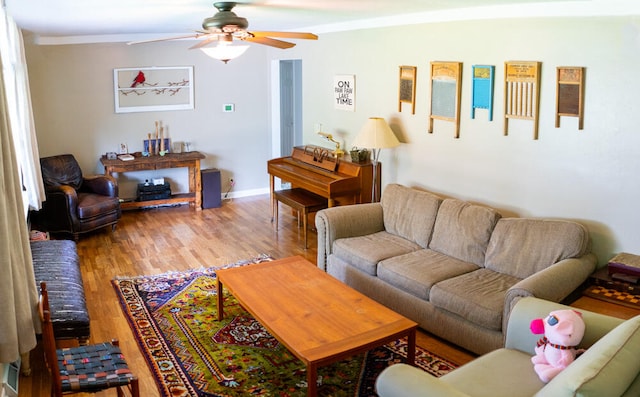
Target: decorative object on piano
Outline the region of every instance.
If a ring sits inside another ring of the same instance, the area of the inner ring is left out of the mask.
[[[313,165],[329,171],[334,172],[336,169],[338,162],[337,158],[332,155],[326,148],[310,145],[304,147],[304,151],[298,151],[294,150],[292,154],[293,158],[301,161],[305,163]]]
[[[475,119],[475,109],[488,109],[488,120],[493,121],[493,106],[494,84],[494,74],[495,66],[491,65],[472,65],[472,101],[471,118]]]
[[[372,195],[372,202],[379,202],[379,193],[376,188],[377,184],[377,176],[378,160],[381,149],[397,147],[400,143],[395,135],[385,120],[379,117],[370,117],[364,125],[353,143],[354,146],[361,147],[371,148],[373,153],[373,172]]]
[[[509,61],[505,63],[505,113],[504,136],[508,135],[508,122],[510,118],[533,120],[533,139],[538,140],[539,109],[540,97],[539,93],[540,89],[541,62],[531,61]]]
[[[355,111],[355,75],[336,75],[334,78],[334,86],[335,108],[340,110]]]
[[[585,67],[557,67],[557,74],[556,101],[556,116],[555,127],[560,128],[560,116],[578,117],[578,129],[583,130],[584,91]]]
[[[460,112],[461,94],[462,66],[462,62],[431,62],[431,106],[429,120],[429,127],[428,132],[433,134],[434,119],[454,122],[455,126],[455,133],[454,138],[459,138],[460,130]]]
[[[417,68],[414,66],[400,66],[399,77],[399,98],[398,111],[401,112],[402,110],[402,103],[408,103],[412,105],[412,114],[415,114],[415,106],[416,80]]]
[[[363,162],[370,160],[369,150],[365,149],[359,149],[355,146],[351,149],[350,154],[352,162],[360,163]]]
[[[336,141],[331,134],[320,131],[316,133],[322,136],[329,141],[334,143],[335,145],[335,150],[331,153],[335,156],[338,157],[343,156],[344,152],[341,148],[340,142]]]

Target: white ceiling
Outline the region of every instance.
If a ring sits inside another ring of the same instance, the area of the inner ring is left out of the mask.
[[[240,0],[234,11],[237,15],[249,19],[249,30],[310,31],[317,34],[333,31],[341,31],[369,27],[417,23],[446,20],[479,19],[501,17],[517,17],[579,15],[640,15],[640,1],[634,0],[393,0]],[[123,41],[190,33],[200,28],[203,19],[213,15],[217,12],[213,5],[214,0],[2,0],[6,5],[6,9],[21,29],[32,32],[41,44],[90,41]]]

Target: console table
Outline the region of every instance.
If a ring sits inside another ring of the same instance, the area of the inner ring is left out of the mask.
[[[126,201],[121,203],[122,209],[138,208],[153,205],[182,203],[187,202],[197,210],[201,210],[202,190],[200,168],[200,160],[206,157],[202,154],[196,151],[184,153],[169,153],[163,156],[137,157],[129,161],[125,161],[118,159],[107,159],[104,155],[100,160],[104,167],[106,176],[115,173],[187,167],[189,171],[189,193],[173,194],[170,198],[164,199],[141,201]]]

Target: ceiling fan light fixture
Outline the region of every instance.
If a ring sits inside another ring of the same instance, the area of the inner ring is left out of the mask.
[[[225,63],[238,57],[242,55],[249,47],[248,45],[236,46],[232,45],[231,42],[225,41],[220,41],[217,46],[213,47],[206,47],[200,48],[204,53],[210,57],[221,61]]]

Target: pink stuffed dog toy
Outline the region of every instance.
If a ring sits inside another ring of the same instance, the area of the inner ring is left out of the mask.
[[[530,325],[531,331],[535,334],[544,334],[544,337],[539,340],[535,349],[536,355],[532,357],[535,372],[543,382],[547,383],[572,362],[574,361],[578,353],[577,346],[581,341],[584,335],[585,328],[585,324],[580,313],[574,310],[559,310],[551,312],[545,319],[534,319]]]

